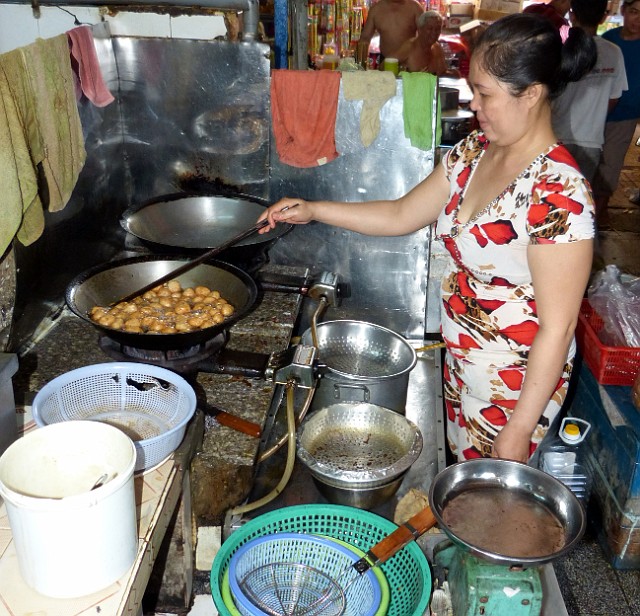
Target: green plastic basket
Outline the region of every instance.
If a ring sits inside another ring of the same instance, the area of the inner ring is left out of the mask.
[[[234,616],[225,603],[222,596],[225,572],[228,568],[231,557],[240,546],[255,538],[279,532],[298,532],[328,536],[345,542],[366,552],[370,548],[398,528],[396,524],[376,514],[348,506],[319,504],[285,507],[254,518],[235,531],[222,545],[213,562],[210,581],[213,601],[221,616]],[[423,616],[428,607],[432,584],[428,560],[418,545],[413,541],[380,566],[389,584],[390,596],[388,616]]]

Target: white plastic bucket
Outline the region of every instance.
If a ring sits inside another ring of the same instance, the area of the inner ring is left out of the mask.
[[[138,547],[137,521],[133,477],[136,453],[133,441],[119,429],[104,423],[91,421],[70,421],[51,425],[32,431],[12,444],[0,458],[0,495],[4,497],[21,573],[26,583],[40,594],[57,598],[80,597],[103,589],[122,577],[134,562]],[[104,483],[94,488],[97,481],[105,476]]]

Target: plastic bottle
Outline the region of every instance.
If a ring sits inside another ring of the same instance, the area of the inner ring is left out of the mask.
[[[570,488],[577,498],[586,506],[591,490],[591,475],[586,461],[583,443],[591,427],[590,423],[581,419],[565,417],[562,421],[557,435],[549,441],[542,444],[540,448],[538,463],[540,469],[557,478]]]

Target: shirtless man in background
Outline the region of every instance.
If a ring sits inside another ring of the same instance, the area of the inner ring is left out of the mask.
[[[406,41],[395,53],[399,61],[400,69],[412,72],[428,72],[440,77],[449,71],[442,45],[438,42],[443,26],[443,19],[440,14],[435,11],[426,11],[420,15],[416,21],[417,27],[417,35]]]
[[[415,36],[417,31],[416,20],[424,11],[423,7],[415,0],[378,0],[370,9],[365,23],[363,27],[358,45],[358,61],[362,63],[366,61],[371,40],[376,32],[380,35],[380,52],[383,57],[393,57],[398,48],[409,39]]]

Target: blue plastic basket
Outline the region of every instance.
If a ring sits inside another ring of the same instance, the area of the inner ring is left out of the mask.
[[[231,558],[229,569],[229,583],[236,606],[244,616],[258,616],[275,613],[294,613],[294,607],[306,606],[305,614],[332,614],[348,616],[374,616],[381,602],[381,586],[371,569],[361,576],[350,566],[359,559],[352,551],[329,538],[299,533],[277,533],[273,535],[256,538],[240,547]],[[256,604],[268,606],[264,610],[256,609]]]
[[[258,537],[287,532],[323,535],[341,540],[365,552],[399,527],[396,524],[376,514],[367,511],[340,505],[312,504],[286,507],[256,517],[237,530],[223,543],[214,560],[211,572],[211,590],[214,603],[221,616],[234,616],[225,605],[222,595],[225,575],[233,555],[241,546]],[[389,584],[390,594],[388,616],[423,616],[428,607],[432,584],[429,563],[419,546],[415,542],[409,544],[380,566]]]

